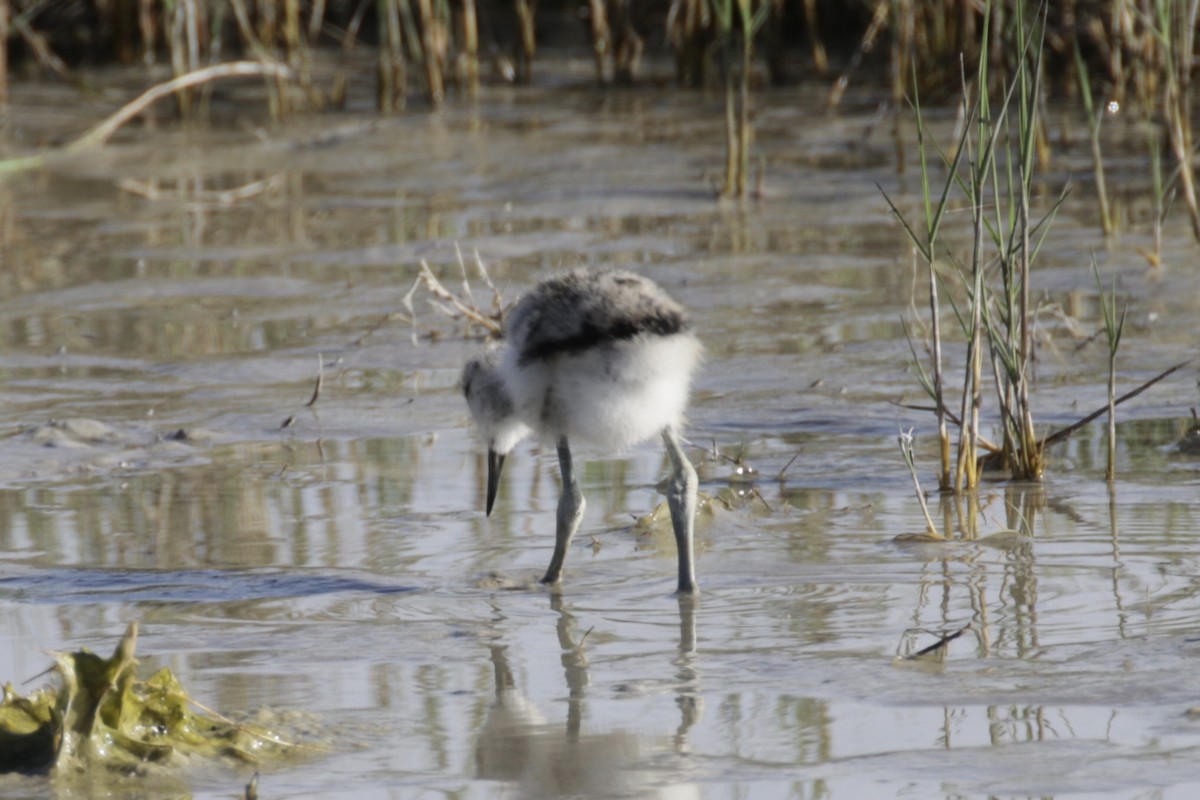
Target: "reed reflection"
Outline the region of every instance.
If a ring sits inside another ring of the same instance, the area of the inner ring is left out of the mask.
[[[1020,659],[1033,655],[1040,648],[1037,605],[1039,580],[1033,546],[1036,522],[1046,506],[1045,490],[1039,483],[1008,483],[1002,497],[1005,528],[982,536],[979,521],[987,519],[987,510],[977,493],[941,498],[939,513],[944,529],[945,543],[932,546],[929,552],[939,557],[927,559],[913,615],[914,626],[904,633],[899,651],[902,658],[935,651],[920,639],[931,630],[925,609],[936,607],[936,630],[946,645],[968,630],[976,636],[979,657],[992,657],[998,650],[1013,649]],[[966,586],[966,602],[971,619],[963,619],[963,604],[955,600],[961,586]],[[1000,553],[999,565],[991,556]]]

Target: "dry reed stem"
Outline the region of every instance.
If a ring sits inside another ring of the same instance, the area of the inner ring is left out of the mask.
[[[400,6],[395,2],[381,3],[379,14],[382,18],[379,23],[381,30],[380,34],[381,41],[378,52],[378,66],[377,105],[381,113],[387,114],[405,108],[407,93],[407,68],[403,52],[403,38]],[[419,41],[414,45],[410,41],[410,48],[419,46]]]
[[[0,106],[6,106],[8,102],[9,89],[8,70],[8,41],[10,34],[10,9],[9,0],[0,0]]]
[[[612,35],[608,20],[605,0],[588,0],[589,18],[589,25],[597,84],[604,85],[608,83],[605,67],[607,55],[612,50]]]
[[[444,22],[440,13],[440,6],[436,6],[433,0],[416,0],[421,23],[422,50],[428,99],[435,106],[441,105],[445,94],[443,70],[442,66],[444,58],[446,35]]]
[[[528,83],[532,76],[532,63],[536,50],[536,37],[535,18],[537,6],[537,0],[515,0],[516,13],[518,18],[519,40],[517,52],[517,80],[521,83]]]
[[[475,0],[462,0],[461,19],[462,54],[465,64],[464,77],[470,97],[474,97],[478,94],[479,86],[479,41],[478,16]]]

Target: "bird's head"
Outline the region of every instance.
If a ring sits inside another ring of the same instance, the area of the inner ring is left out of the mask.
[[[503,349],[493,345],[470,359],[464,367],[462,375],[462,390],[479,433],[488,444],[488,475],[486,513],[490,515],[497,491],[501,472],[507,455],[519,441],[529,433],[528,427],[518,419],[512,396],[504,379],[503,366]]]

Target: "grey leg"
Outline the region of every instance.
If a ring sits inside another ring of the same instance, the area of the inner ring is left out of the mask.
[[[556,523],[556,542],[553,556],[549,566],[541,582],[547,584],[557,584],[561,579],[562,571],[568,547],[580,524],[586,505],[586,501],[579,489],[573,472],[572,461],[567,439],[564,435],[558,442],[557,449],[563,488],[557,510]]]
[[[695,579],[693,551],[693,531],[697,500],[697,474],[684,453],[675,432],[669,427],[664,429],[662,435],[672,466],[672,474],[668,484],[667,496],[678,553],[678,593],[697,593],[698,587]]]

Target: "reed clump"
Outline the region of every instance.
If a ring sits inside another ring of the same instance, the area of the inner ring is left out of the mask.
[[[478,74],[481,48],[512,53],[517,77],[529,75],[542,37],[557,36],[561,45],[571,27],[561,22],[572,17],[580,23],[570,41],[589,40],[601,82],[635,80],[642,53],[660,43],[675,57],[676,76],[683,85],[700,85],[717,57],[731,4],[740,16],[742,0],[418,0],[144,0],[135,3],[88,0],[67,4],[25,0],[0,1],[0,43],[56,72],[67,69],[57,51],[69,53],[67,60],[138,62],[166,60],[181,74],[230,56],[264,52],[302,73],[315,48],[369,44],[384,52],[399,50],[427,89]],[[770,79],[779,83],[799,61],[823,75],[833,62],[841,62],[839,93],[876,54],[900,93],[915,69],[927,91],[936,87],[951,94],[958,82],[960,57],[973,64],[987,46],[990,60],[998,64],[1013,56],[999,41],[983,42],[981,29],[1011,30],[1023,1],[926,3],[903,0],[745,0],[749,15],[763,14],[769,21],[752,33],[763,42]],[[1197,0],[1078,0],[1045,4],[1046,44],[1054,79],[1066,85],[1074,80],[1073,52],[1078,48],[1098,81],[1109,85],[1114,100],[1154,104],[1171,82],[1180,93],[1190,85],[1197,10]],[[556,24],[538,25],[548,15]]]
[[[1124,320],[1114,295],[1105,295],[1097,274],[1108,352],[1108,405],[1064,428],[1041,438],[1036,433],[1031,397],[1035,353],[1032,330],[1037,309],[1031,306],[1030,277],[1040,248],[1066,192],[1038,207],[1032,190],[1039,168],[1047,26],[1045,7],[1035,14],[1019,2],[1009,29],[992,29],[992,4],[986,6],[977,66],[968,79],[964,74],[961,97],[963,123],[953,145],[944,149],[929,139],[915,74],[912,82],[921,186],[919,215],[905,215],[885,192],[884,197],[911,240],[928,288],[929,334],[927,368],[910,333],[909,339],[921,384],[932,401],[938,425],[940,491],[962,493],[977,489],[984,467],[1000,469],[1015,481],[1039,481],[1044,474],[1046,448],[1107,411],[1109,419],[1109,481],[1115,476],[1115,407],[1185,366],[1177,364],[1119,398],[1115,392],[1116,361]],[[946,339],[941,320],[947,303],[966,346],[960,379],[948,378],[943,361]],[[971,219],[966,254],[945,240],[943,226],[952,203],[964,205]],[[981,413],[988,395],[995,400],[1001,441],[990,443],[981,431]],[[941,161],[943,180],[935,184],[933,161]],[[912,468],[911,445],[905,462]]]
[[[979,422],[987,384],[991,383],[1000,414],[1002,442],[991,447],[1013,479],[1040,480],[1044,467],[1043,451],[1036,435],[1030,399],[1032,352],[1029,276],[1037,251],[1058,203],[1035,217],[1032,198],[1041,88],[1044,18],[1027,21],[1020,3],[1009,46],[1016,54],[1000,91],[994,91],[990,47],[1002,34],[991,29],[989,13],[980,34],[982,46],[973,82],[963,82],[962,97],[967,123],[947,156],[944,182],[935,188],[929,157],[936,147],[927,138],[918,94],[914,94],[921,176],[923,220],[909,221],[888,198],[891,208],[908,233],[926,270],[933,341],[931,374],[921,368],[921,382],[933,400],[938,421],[940,452],[939,489],[961,491],[975,488],[980,480],[982,436]],[[967,345],[954,415],[942,359],[943,335],[940,327],[943,262],[961,279],[965,295],[952,307]],[[941,229],[950,200],[957,193],[966,204],[971,218],[970,252],[963,258],[943,243]],[[958,427],[957,445],[951,446],[950,423]]]

